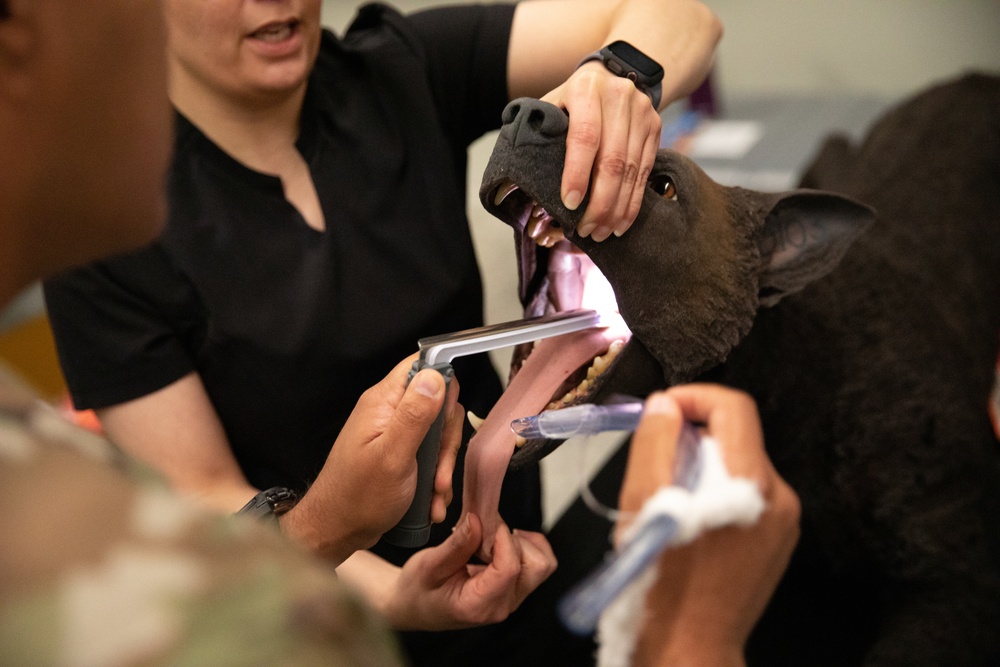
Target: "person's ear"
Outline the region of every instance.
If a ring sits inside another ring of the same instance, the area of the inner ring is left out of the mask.
[[[20,97],[27,91],[29,79],[29,64],[34,54],[37,41],[35,15],[29,10],[26,14],[21,11],[21,5],[30,5],[34,3],[12,3],[8,0],[0,0],[0,96],[5,97],[13,96]]]

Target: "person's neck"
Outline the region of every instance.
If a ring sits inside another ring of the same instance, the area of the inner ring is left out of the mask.
[[[274,157],[293,147],[298,137],[300,117],[306,86],[282,96],[252,101],[222,96],[213,91],[199,90],[194,84],[187,86],[174,86],[171,91],[171,100],[177,109],[223,150],[248,167],[263,172],[273,172],[270,166]]]

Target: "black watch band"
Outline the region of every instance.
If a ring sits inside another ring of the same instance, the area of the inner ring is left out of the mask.
[[[291,509],[299,501],[299,496],[295,491],[285,487],[272,487],[257,494],[245,505],[234,514],[261,519],[271,519],[276,523],[278,517]]]
[[[600,61],[609,71],[618,76],[630,79],[638,89],[649,97],[653,105],[654,109],[658,110],[662,94],[662,81],[664,74],[663,68],[654,60],[632,45],[622,40],[618,40],[587,56],[579,63],[577,67],[592,61]]]

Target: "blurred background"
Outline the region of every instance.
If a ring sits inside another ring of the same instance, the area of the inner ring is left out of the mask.
[[[711,80],[715,114],[700,119],[691,154],[717,181],[770,191],[790,187],[826,135],[836,130],[860,138],[872,120],[890,104],[934,83],[972,69],[1000,72],[1000,0],[755,0],[704,0],[722,20],[725,30]],[[496,136],[490,133],[470,148],[468,209],[485,287],[487,322],[498,322],[520,318],[511,230],[483,212],[477,198],[480,178]],[[17,369],[49,400],[61,402],[65,391],[57,365],[39,289],[32,288],[0,314],[0,357]],[[547,521],[553,521],[574,496],[581,482],[613,451],[621,436],[568,443],[544,462]],[[324,0],[323,23],[341,34],[362,3]],[[670,144],[688,106],[682,101],[664,111],[664,144]],[[458,4],[457,0],[397,0],[389,3],[406,12],[434,5]],[[505,378],[509,351],[499,351],[492,358]]]

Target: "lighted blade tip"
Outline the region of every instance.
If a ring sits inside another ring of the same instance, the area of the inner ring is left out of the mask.
[[[617,312],[601,312],[598,314],[596,326],[606,328],[625,325],[624,320],[620,313],[616,311]]]

